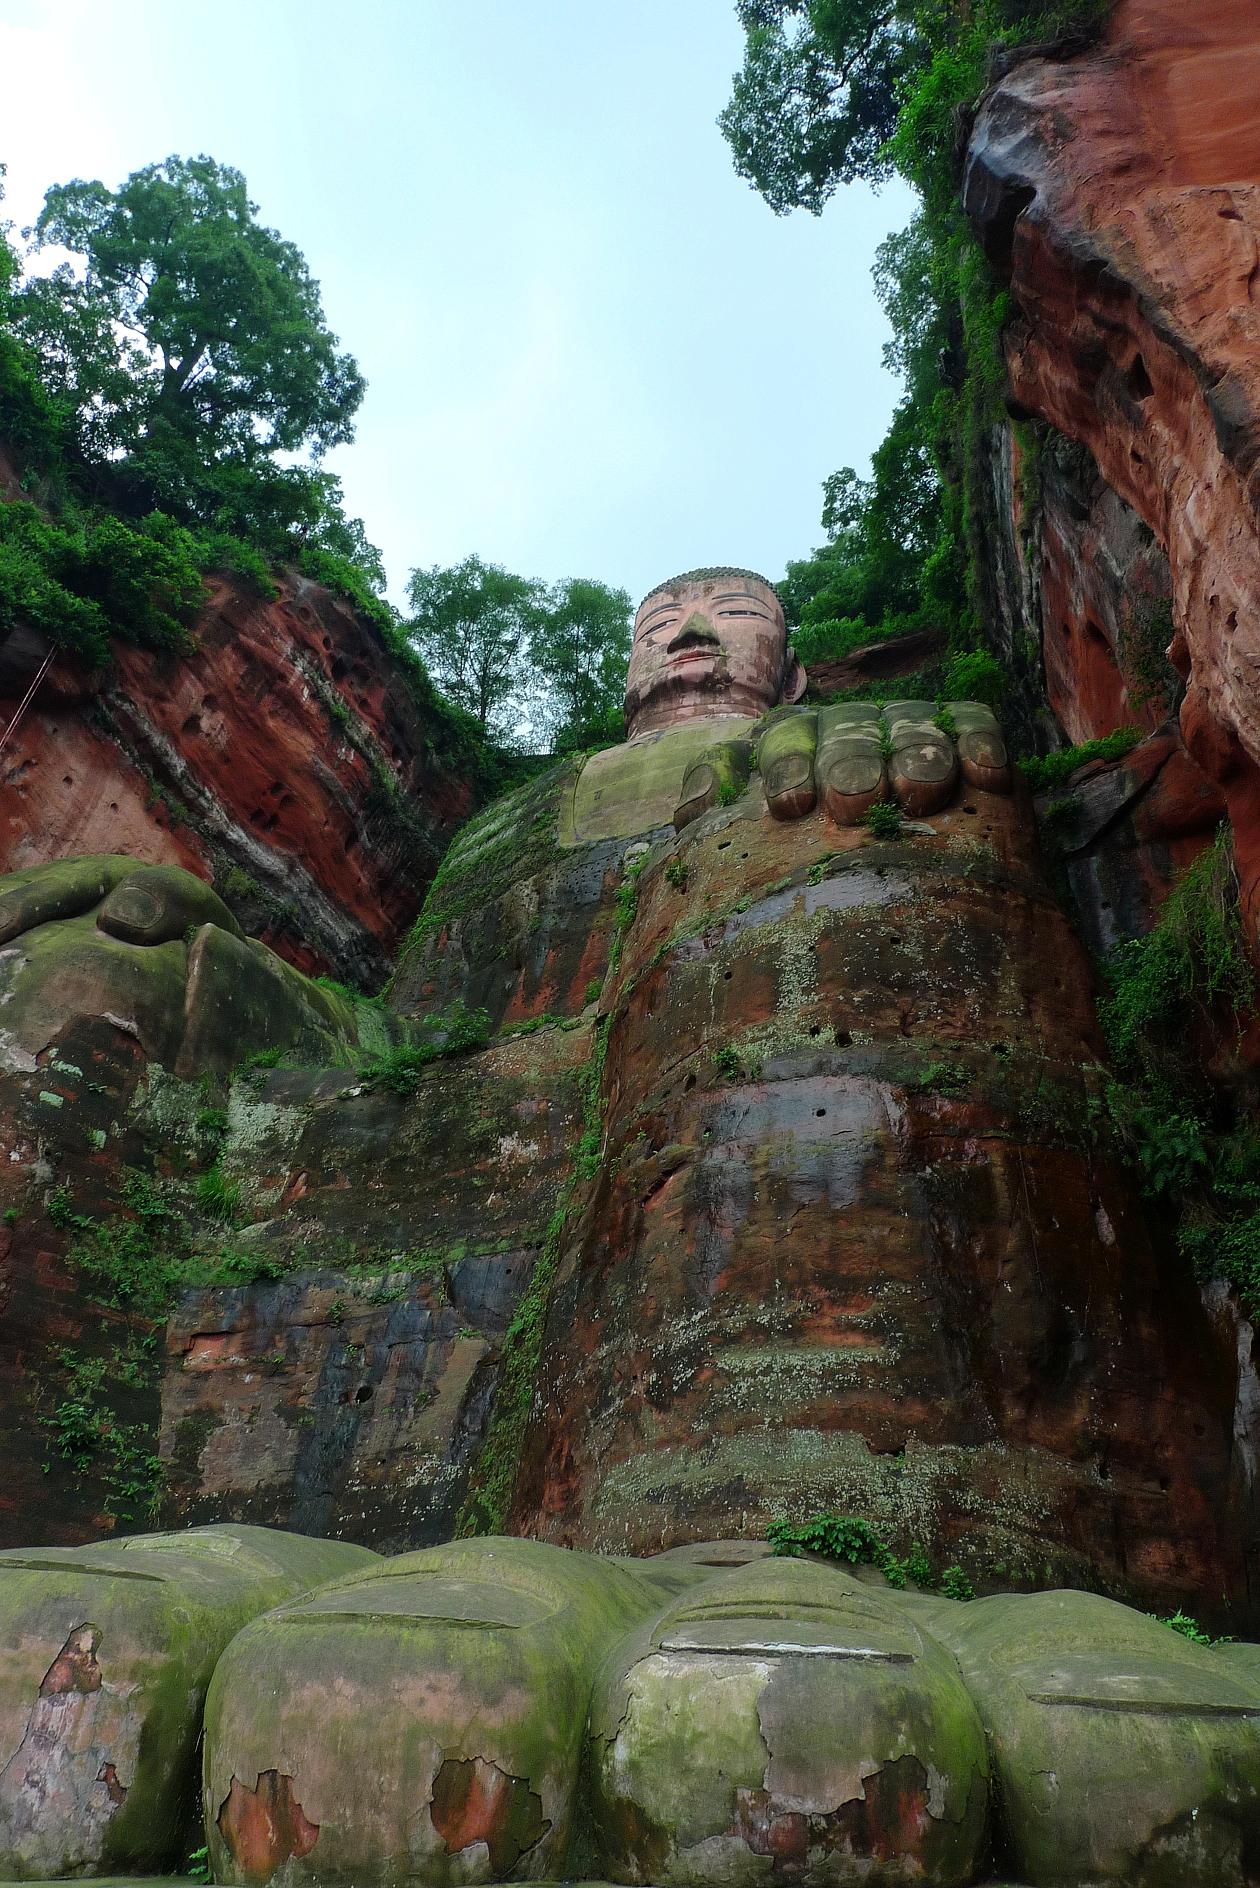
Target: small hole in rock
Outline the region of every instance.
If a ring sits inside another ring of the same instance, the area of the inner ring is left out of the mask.
[[[850,1032],[843,1030],[836,1032],[835,1037],[836,1046],[843,1047],[851,1046],[852,1042],[852,1036]]]
[[[371,1385],[367,1384],[362,1384],[355,1393],[355,1402],[358,1404],[363,1404],[369,1401],[373,1395],[373,1389]]]
[[[965,804],[962,809],[965,815],[975,815],[977,810],[975,806],[967,804]]]
[[[826,1112],[825,1108],[819,1108],[815,1110],[815,1118],[825,1118]]]
[[[733,972],[728,969],[723,974],[723,978],[728,981],[732,979]]]

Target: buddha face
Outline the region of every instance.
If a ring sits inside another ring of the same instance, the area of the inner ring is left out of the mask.
[[[787,645],[785,619],[778,597],[767,581],[749,572],[721,569],[692,572],[655,590],[642,602],[635,621],[625,704],[628,735],[632,737],[693,719],[723,714],[759,717],[781,702],[799,700],[806,686],[804,671]]]

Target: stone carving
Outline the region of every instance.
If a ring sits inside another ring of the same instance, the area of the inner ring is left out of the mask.
[[[116,1870],[176,1871],[193,1846],[189,1813],[206,1688],[220,1653],[247,1620],[316,1583],[336,1579],[376,1559],[367,1549],[256,1528],[218,1526],[72,1549],[0,1552],[0,1876],[10,1880],[106,1873]]]
[[[175,865],[143,865],[115,854],[51,862],[0,879],[0,1067],[27,1071],[67,1024],[80,1016],[104,1016],[137,1041],[149,1059],[181,1074],[227,1071],[256,1050],[293,1049],[331,1065],[344,1058],[359,1034],[354,1008],[249,938],[207,883]]]
[[[1233,1391],[1192,1283],[1153,1242],[1125,1173],[1091,1130],[1100,1056],[1085,959],[1039,870],[1025,796],[1014,793],[1000,728],[978,703],[807,706],[773,589],[746,571],[695,572],[654,592],[639,613],[627,700],[629,741],[558,769],[489,812],[454,848],[392,1003],[422,1014],[458,997],[501,1018],[547,1012],[568,1026],[530,1036],[532,1093],[561,1073],[579,1150],[502,1343],[518,1405],[452,1390],[433,1412],[433,1450],[486,1446],[463,1516],[528,1537],[460,1540],[388,1561],[301,1560],[241,1529],[0,1557],[0,1637],[16,1650],[0,1687],[0,1871],[25,1878],[178,1862],[187,1766],[205,1693],[204,1832],[221,1882],[436,1887],[567,1877],[690,1888],[787,1880],[812,1888],[963,1887],[1000,1876],[1050,1888],[1249,1888],[1260,1847],[1260,1648],[1204,1649],[1096,1593],[997,1594],[967,1606],[705,1535],[757,1535],[785,1512],[846,1511],[991,1585],[1098,1585],[1172,1605],[1191,1593],[1246,1593],[1249,1513],[1232,1445]],[[185,873],[110,857],[68,862],[0,882],[0,1026],[9,1067],[31,1074],[68,1018],[105,1016],[186,1077],[274,1041],[320,1064],[354,1049],[352,1009],[243,938],[211,890]],[[313,1115],[291,1198],[355,1187],[349,1152]],[[249,1512],[251,1458],[218,1451],[216,1497]],[[289,1200],[282,1156],[255,1122],[254,1153]],[[497,1166],[485,1201],[513,1221],[509,1169]],[[210,1305],[195,1303],[188,1345],[220,1336]],[[178,1646],[164,1624],[167,1596],[194,1622]],[[862,822],[879,801],[901,809],[883,832]],[[218,1567],[259,1566],[238,1593]],[[396,1042],[413,1026],[397,1013],[378,1024]]]
[[[722,715],[758,717],[780,702],[798,702],[806,688],[806,674],[787,644],[785,621],[778,595],[765,579],[750,571],[721,567],[692,571],[662,584],[645,598],[636,615],[625,697],[626,728],[630,739],[690,720]]]
[[[952,1888],[990,1879],[986,1863],[1044,1888],[1173,1882],[1192,1888],[1245,1888],[1260,1826],[1260,1693],[1252,1676],[1129,1609],[1088,1594],[1055,1593],[963,1603],[892,1591],[826,1564],[767,1559],[744,1543],[716,1544],[638,1562],[603,1560],[526,1541],[464,1541],[379,1564],[248,1625],[221,1658],[207,1701],[204,1814],[216,1880],[227,1882],[475,1884],[525,1879],[585,1879],[691,1888],[787,1879],[827,1888],[886,1888],[912,1880]],[[283,1815],[250,1815],[246,1800],[281,1792]]]

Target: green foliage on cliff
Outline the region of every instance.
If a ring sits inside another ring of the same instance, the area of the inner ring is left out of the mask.
[[[380,1054],[367,1060],[360,1070],[360,1085],[369,1090],[384,1089],[401,1096],[411,1094],[418,1086],[425,1069],[437,1060],[483,1047],[490,1037],[489,1013],[481,1008],[470,1009],[458,1001],[446,1013],[426,1019],[416,1040],[394,1044]]]
[[[204,596],[200,577],[211,568],[232,570],[269,589],[269,565],[288,561],[379,612],[384,572],[360,522],[344,516],[339,482],[317,463],[326,448],[350,437],[363,380],[324,322],[317,287],[296,247],[259,223],[240,174],[205,157],[148,165],[113,191],[97,181],[78,180],[49,189],[29,253],[57,244],[75,257],[45,274],[25,272],[7,224],[0,226],[0,440],[13,455],[30,504],[0,507],[0,631],[21,620],[86,660],[103,660],[110,636],[175,648]],[[276,455],[302,451],[310,462],[280,464]]]
[[[1073,773],[1091,762],[1117,760],[1128,754],[1143,738],[1139,730],[1132,728],[1120,728],[1109,735],[1055,751],[1045,756],[1029,757],[1017,762],[1032,791],[1040,792],[1065,783]]]
[[[1237,899],[1237,884],[1227,828],[1181,877],[1150,934],[1118,946],[1107,965],[1110,993],[1099,1011],[1111,1052],[1122,1069],[1156,1081],[1167,1068],[1167,1053],[1182,1037],[1195,1012],[1225,1009],[1239,1015],[1255,997],[1255,982],[1247,957]]]
[[[739,169],[779,214],[800,206],[819,213],[839,183],[899,174],[918,190],[923,205],[912,225],[882,245],[875,282],[894,329],[885,360],[903,379],[906,392],[865,482],[847,467],[826,483],[823,523],[830,540],[809,559],[790,566],[785,588],[790,617],[814,658],[836,658],[872,635],[892,635],[930,624],[947,628],[955,652],[977,648],[982,628],[980,568],[986,553],[981,490],[987,429],[1000,414],[1001,330],[1010,313],[1009,297],[994,279],[963,217],[959,197],[960,164],[970,114],[988,81],[994,56],[1033,42],[1083,43],[1105,16],[1106,0],[978,0],[964,8],[949,0],[735,0],[745,39],[745,61],[720,121]]]
[[[937,1588],[947,1599],[968,1600],[974,1598],[974,1587],[957,1564],[944,1568],[938,1581],[923,1549],[916,1544],[906,1558],[900,1558],[863,1518],[828,1513],[815,1515],[801,1524],[778,1520],[770,1524],[766,1532],[775,1556],[801,1558],[810,1553],[854,1566],[871,1565],[881,1572],[891,1587],[904,1590],[909,1580],[922,1589]]]
[[[1229,833],[1226,829],[1180,879],[1148,936],[1118,946],[1107,966],[1109,992],[1099,1011],[1118,1077],[1106,1091],[1112,1120],[1136,1165],[1144,1189],[1174,1219],[1179,1247],[1200,1280],[1223,1279],[1236,1288],[1246,1315],[1260,1317],[1260,1143],[1243,1100],[1203,1075],[1201,1042],[1237,1033],[1255,1005],[1258,988],[1245,946]]]

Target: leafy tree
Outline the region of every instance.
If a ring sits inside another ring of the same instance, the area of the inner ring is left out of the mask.
[[[538,584],[472,555],[456,566],[413,570],[407,590],[413,615],[407,631],[438,685],[475,718],[481,735],[511,736],[524,706],[523,659],[541,595]]]
[[[627,592],[590,579],[568,579],[559,583],[535,602],[530,626],[529,651],[534,673],[543,694],[538,718],[554,752],[623,738],[622,704],[631,636],[632,600]]]
[[[934,623],[947,630],[956,651],[970,647],[978,634],[986,545],[985,440],[1000,415],[1001,331],[1010,301],[999,293],[961,213],[958,168],[967,116],[985,86],[994,46],[1093,32],[1108,9],[1105,0],[766,0],[735,0],[745,39],[745,60],[721,122],[737,166],[779,214],[800,206],[819,213],[838,184],[860,178],[877,181],[895,169],[921,192],[924,207],[909,228],[882,245],[875,281],[893,328],[885,359],[907,388],[866,482],[847,468],[826,483],[823,522],[830,542],[790,568],[783,591],[804,661],[844,654],[868,636]]]
[[[911,176],[906,146],[893,135],[907,131],[907,113],[921,134],[925,116],[935,116],[933,157],[953,156],[952,108],[978,92],[988,45],[1093,28],[1106,10],[1106,0],[783,0],[736,0],[736,12],[745,33],[745,61],[719,123],[731,146],[739,174],[748,178],[778,214],[800,206],[819,213],[838,184],[861,178],[877,181],[895,168]],[[964,78],[963,96],[948,97],[956,77]]]
[[[894,0],[737,0],[736,11],[746,36],[745,61],[719,123],[732,148],[738,173],[749,179],[778,214],[800,206],[819,212],[839,182],[886,174],[890,164],[884,149],[896,123],[900,92],[908,75],[922,62],[923,53],[915,16],[922,9]]]
[[[18,328],[38,352],[46,385],[69,396],[82,418],[84,451],[91,457],[193,449],[202,463],[224,452],[248,463],[279,450],[320,452],[352,436],[352,421],[365,387],[358,369],[325,325],[318,289],[296,247],[259,222],[241,173],[205,157],[171,158],[133,173],[115,193],[98,181],[77,180],[50,188],[34,232],[37,247],[56,243],[83,259],[81,276],[68,263],[25,286],[14,309]]]
[[[339,481],[316,464],[278,464],[276,453],[307,448],[316,455],[349,433],[364,383],[324,324],[317,290],[298,251],[258,223],[240,174],[203,159],[172,159],[134,174],[117,193],[81,181],[49,190],[34,244],[66,243],[81,261],[25,281],[7,224],[0,223],[0,433],[51,520],[48,532],[12,525],[1,544],[0,624],[34,612],[52,637],[105,660],[109,634],[170,640],[194,612],[203,592],[187,573],[221,564],[268,588],[267,564],[292,559],[378,614],[385,571],[359,520],[345,517]],[[111,541],[117,563],[133,572],[131,611],[103,596],[86,547]],[[178,524],[192,529],[179,543],[180,580],[162,573],[163,531]],[[142,606],[133,573],[151,571],[156,616]]]

